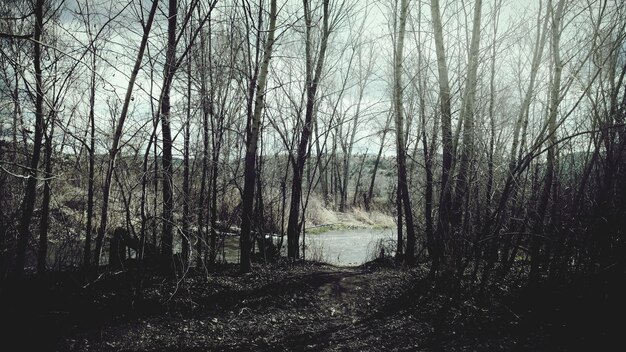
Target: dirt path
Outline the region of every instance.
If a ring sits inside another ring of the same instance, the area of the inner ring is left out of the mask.
[[[146,310],[142,313],[118,316],[95,328],[83,329],[79,326],[74,327],[60,345],[60,350],[120,351],[215,350],[314,350],[359,349],[357,344],[368,343],[380,338],[370,324],[382,325],[380,321],[374,322],[374,316],[384,310],[393,315],[387,307],[390,297],[399,294],[409,275],[403,271],[369,271],[359,268],[340,268],[322,266],[303,270],[292,270],[277,276],[256,273],[246,276],[229,275],[209,277],[207,281],[190,279],[186,287],[179,287],[176,296],[162,301],[163,309],[159,311]]]
[[[500,319],[497,315],[488,316],[471,299],[463,298],[455,301],[444,294],[433,293],[428,286],[421,287],[423,272],[418,269],[396,269],[340,268],[324,265],[305,264],[254,270],[253,274],[239,275],[235,270],[204,276],[189,277],[179,287],[156,280],[146,291],[146,298],[141,302],[126,302],[130,307],[128,313],[96,317],[96,324],[88,325],[78,323],[69,329],[60,343],[58,350],[67,351],[337,351],[373,351],[404,350],[409,351],[518,350],[515,339],[493,333],[489,329],[501,329],[503,324],[490,322],[491,316]],[[106,298],[98,301],[101,311],[111,311]],[[470,317],[482,314],[488,319],[481,321]],[[103,294],[108,297],[115,296],[110,293]]]

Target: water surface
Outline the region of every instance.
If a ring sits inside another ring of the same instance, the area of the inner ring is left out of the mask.
[[[305,259],[318,261],[340,266],[357,266],[377,257],[380,253],[382,244],[387,255],[393,255],[393,250],[395,247],[395,231],[392,229],[377,229],[365,228],[363,229],[352,229],[332,230],[316,234],[307,234],[301,237],[301,244],[306,245]],[[239,261],[239,255],[238,251],[239,243],[239,238],[236,236],[227,236],[224,243],[225,245],[220,257],[231,263]],[[284,241],[285,248],[287,240],[285,236]]]

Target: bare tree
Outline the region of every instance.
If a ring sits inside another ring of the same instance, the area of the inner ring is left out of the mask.
[[[443,153],[442,160],[441,183],[441,187],[438,211],[438,219],[434,237],[436,244],[436,253],[431,253],[433,262],[430,272],[435,273],[439,270],[444,258],[446,240],[450,227],[450,217],[452,198],[450,186],[453,158],[453,142],[451,126],[451,97],[448,74],[448,66],[446,60],[445,47],[443,39],[443,30],[439,0],[431,0],[430,4],[433,27],[437,61],[439,92],[439,97],[441,120],[441,133]]]
[[[256,168],[257,150],[257,144],[259,139],[261,118],[264,106],[268,73],[272,52],[276,27],[277,9],[276,0],[271,0],[270,5],[268,36],[264,46],[263,57],[258,78],[258,83],[256,87],[255,102],[253,115],[248,117],[246,132],[246,146],[244,180],[244,188],[242,198],[242,219],[240,239],[240,270],[243,272],[249,272],[251,268],[251,250],[252,244],[251,231],[253,212],[253,204],[255,191],[257,172]],[[258,188],[257,192],[262,191]]]
[[[149,34],[152,26],[158,5],[158,0],[154,0],[151,7],[146,21],[143,27],[143,33],[139,48],[132,72],[129,81],[121,112],[115,130],[111,147],[109,150],[107,170],[104,180],[102,189],[103,193],[100,223],[98,230],[94,255],[94,263],[97,268],[99,266],[104,237],[107,229],[107,224],[112,177],[115,166],[115,161],[119,150],[119,146],[125,122],[127,117],[133,90],[142,62],[143,57],[148,41]]]
[[[20,277],[23,275],[26,256],[26,248],[31,235],[29,227],[33,213],[36,196],[36,191],[39,162],[44,131],[44,93],[42,71],[41,63],[42,59],[42,47],[41,42],[43,30],[44,18],[44,0],[36,0],[34,12],[35,15],[33,45],[33,61],[35,76],[35,119],[33,149],[28,170],[28,178],[21,206],[21,214],[18,227],[18,236],[14,272],[16,276]]]
[[[312,37],[312,18],[313,14],[308,0],[303,0],[304,18],[305,24],[306,86],[306,105],[304,122],[297,150],[295,163],[293,166],[293,173],[290,208],[288,222],[287,234],[288,238],[288,256],[291,258],[299,258],[299,243],[301,227],[300,216],[300,209],[301,205],[303,173],[306,160],[310,137],[312,132],[314,113],[314,108],[317,90],[321,79],[329,37],[331,32],[331,28],[329,22],[330,18],[329,0],[323,0],[322,7],[322,23],[321,36],[318,53],[315,61],[314,57]]]
[[[415,263],[415,243],[416,239],[410,195],[408,187],[408,183],[406,161],[406,153],[405,130],[403,96],[402,71],[402,67],[404,44],[404,40],[406,29],[406,24],[409,8],[409,0],[402,0],[400,3],[400,12],[398,20],[398,34],[396,40],[394,54],[394,88],[393,93],[395,130],[396,138],[396,149],[398,184],[398,204],[402,204],[402,208],[406,224],[407,238],[406,248],[404,260],[406,264],[411,265]],[[403,221],[399,213],[398,224]],[[398,246],[400,248],[400,240]]]
[[[477,86],[477,76],[479,60],[482,0],[476,0],[474,6],[473,27],[469,55],[467,78],[460,115],[463,126],[463,137],[459,168],[455,189],[452,213],[452,223],[455,230],[460,225],[463,214],[462,208],[468,194],[470,175],[472,171],[472,162],[474,151],[475,132],[474,109]],[[469,230],[466,228],[459,231],[460,235],[451,239],[452,249],[451,253],[447,253],[446,257],[457,261],[457,263],[451,263],[460,271],[461,269],[459,260],[462,258],[461,249],[461,243]]]

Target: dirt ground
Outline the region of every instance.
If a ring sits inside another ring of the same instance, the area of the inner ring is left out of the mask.
[[[109,275],[87,285],[70,277],[31,287],[15,298],[5,293],[4,309],[11,321],[5,342],[14,343],[23,350],[91,351],[331,351],[339,350],[364,351],[390,350],[423,351],[556,351],[581,350],[588,345],[597,347],[606,332],[602,330],[583,336],[578,331],[587,331],[584,321],[561,319],[558,310],[567,309],[567,305],[551,305],[539,314],[533,312],[538,306],[525,302],[510,291],[511,287],[494,288],[489,294],[480,293],[474,288],[460,288],[451,292],[439,289],[425,279],[426,268],[395,268],[387,263],[373,263],[357,268],[342,268],[311,263],[285,265],[256,266],[253,273],[240,275],[235,267],[224,267],[213,273],[188,273],[185,278],[173,281],[155,277],[147,281],[141,299],[128,289],[130,277],[123,273]]]

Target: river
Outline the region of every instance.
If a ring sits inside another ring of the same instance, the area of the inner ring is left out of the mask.
[[[340,266],[357,266],[375,258],[380,254],[380,244],[384,246],[387,255],[392,255],[395,247],[395,231],[392,229],[380,229],[365,228],[361,229],[352,229],[332,230],[316,234],[307,234],[305,238],[301,238],[301,243],[303,240],[306,246],[305,259],[318,261]],[[238,243],[239,239],[235,236],[226,236],[224,249],[220,256],[228,262],[239,262]],[[284,240],[286,247],[286,237]]]

